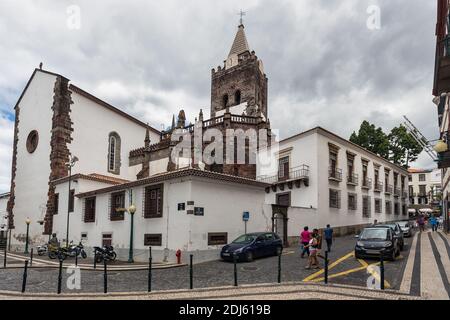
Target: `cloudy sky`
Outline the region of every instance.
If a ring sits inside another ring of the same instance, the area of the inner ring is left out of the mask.
[[[269,115],[273,128],[283,128],[280,132],[282,138],[319,125],[347,138],[365,118],[388,131],[402,122],[402,115],[406,114],[429,139],[437,139],[437,117],[431,94],[434,63],[436,1],[406,0],[262,0],[125,1],[31,1],[1,0],[0,8],[0,192],[9,190],[14,119],[13,108],[34,68],[42,61],[45,69],[67,76],[74,84],[149,123],[157,129],[170,124],[172,114],[183,108],[192,121],[202,107],[209,114],[211,69],[222,63],[230,49],[239,21],[238,10],[246,11],[244,22],[249,45],[263,61],[269,81]],[[373,22],[373,4],[380,9],[380,28],[368,28],[367,21]],[[434,165],[423,153],[415,166],[429,167]],[[79,20],[74,16],[73,5],[79,7]]]

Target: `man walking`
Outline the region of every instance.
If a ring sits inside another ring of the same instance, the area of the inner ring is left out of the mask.
[[[326,241],[327,247],[327,252],[331,252],[331,248],[333,240],[333,229],[329,226],[331,225],[327,224],[326,229],[324,231],[324,236]]]
[[[431,224],[432,230],[433,232],[437,231],[437,220],[435,216],[433,214],[429,220],[430,226]]]

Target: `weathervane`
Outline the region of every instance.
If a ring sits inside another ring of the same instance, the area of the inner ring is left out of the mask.
[[[247,15],[246,14],[246,12],[245,12],[241,10],[240,9],[240,13],[238,13],[240,16],[240,25],[243,25],[243,16]]]

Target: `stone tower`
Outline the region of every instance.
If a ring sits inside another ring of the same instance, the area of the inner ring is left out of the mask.
[[[211,93],[211,118],[223,114],[228,107],[232,114],[242,114],[242,108],[232,108],[247,102],[244,113],[249,116],[262,116],[265,120],[267,117],[267,86],[268,80],[264,72],[262,61],[257,58],[254,51],[250,51],[244,30],[244,26],[242,23],[238,28],[233,44],[223,67],[219,66],[216,70],[212,68]]]

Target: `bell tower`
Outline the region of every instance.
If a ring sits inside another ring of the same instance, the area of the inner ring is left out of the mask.
[[[223,67],[219,66],[216,70],[212,68],[211,91],[211,117],[221,115],[227,110],[234,114],[253,116],[257,117],[261,116],[264,120],[268,118],[267,111],[267,86],[268,80],[264,72],[262,61],[258,59],[254,51],[250,51],[244,30],[244,26],[242,22],[239,26],[232,46],[227,58],[224,62]]]

